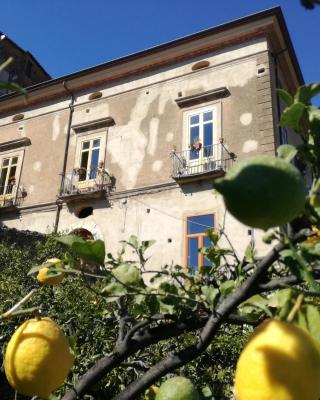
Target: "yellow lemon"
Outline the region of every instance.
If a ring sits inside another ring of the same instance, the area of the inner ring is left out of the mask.
[[[57,258],[51,258],[53,259],[49,259],[45,262],[50,263],[52,263],[52,267],[45,267],[39,270],[37,277],[37,279],[41,284],[49,286],[52,285],[56,285],[61,283],[64,277],[64,274],[60,272],[56,272],[56,274],[54,275],[48,275],[49,270],[50,271],[54,271],[55,268],[63,268],[64,266],[64,262]]]
[[[266,320],[253,333],[241,354],[237,366],[235,380],[235,394],[237,400],[320,400],[320,357],[316,343],[309,333],[289,323],[273,320]]]
[[[6,351],[4,363],[5,372],[10,385],[19,393],[28,396],[38,396],[45,399],[55,390],[62,385],[74,363],[74,356],[70,351],[68,342],[63,332],[57,324],[49,318],[43,318],[39,319],[31,319],[24,322],[15,332],[9,342]]]

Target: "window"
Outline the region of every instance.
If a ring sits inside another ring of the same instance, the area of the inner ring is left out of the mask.
[[[9,157],[3,158],[1,163],[0,182],[0,194],[1,196],[10,195],[13,193],[16,183],[17,175],[18,161],[18,157],[16,156],[12,156],[14,157]]]
[[[215,110],[211,108],[201,111],[196,112],[188,113],[188,143],[190,150],[190,160],[199,159],[199,158],[212,156],[213,150],[214,138],[216,142],[214,129],[215,121]]]
[[[206,246],[210,246],[210,241],[208,237],[205,232],[209,229],[213,229],[215,225],[215,214],[206,214],[204,215],[199,215],[187,217],[186,224],[186,239],[185,237],[186,245],[186,263],[191,273],[195,273],[201,266],[206,265],[210,265],[210,263],[199,251],[199,249]]]
[[[221,103],[216,103],[209,106],[185,111],[184,116],[184,136],[183,145],[184,149],[179,156],[179,160],[184,160],[182,166],[178,163],[180,175],[187,175],[200,174],[221,169],[222,165],[221,161],[224,157],[223,148],[220,143],[221,135]]]
[[[80,166],[79,171],[79,181],[85,181],[95,179],[97,175],[97,170],[99,162],[100,142],[100,138],[94,138],[96,139],[87,140],[82,142],[81,145]]]

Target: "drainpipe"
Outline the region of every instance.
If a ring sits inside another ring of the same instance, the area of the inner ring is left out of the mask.
[[[270,53],[274,61],[275,77],[275,82],[276,88],[280,88],[279,74],[278,71],[278,56],[287,51],[287,47],[279,52],[274,54],[275,53]],[[280,99],[279,95],[276,92],[276,106],[278,118],[278,122],[279,124],[280,120],[281,112]],[[278,124],[278,130],[280,146],[282,143],[282,135],[281,126]]]
[[[62,207],[62,202],[60,199],[60,197],[63,191],[64,183],[66,172],[69,145],[70,139],[72,120],[74,109],[74,95],[68,88],[65,81],[63,81],[62,84],[64,88],[67,93],[71,98],[71,100],[69,106],[69,117],[68,121],[67,134],[65,146],[63,163],[61,176],[61,180],[59,192],[59,198],[57,201],[57,208],[55,221],[54,228],[54,233],[57,233],[60,217],[60,215]]]

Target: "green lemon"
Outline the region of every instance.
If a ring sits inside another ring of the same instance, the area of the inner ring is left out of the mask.
[[[140,270],[139,272],[138,268],[133,265],[127,264],[121,264],[121,265],[113,269],[112,272],[116,279],[125,285],[130,286],[135,286],[140,284],[142,280]]]
[[[257,156],[239,162],[228,172],[224,178],[217,179],[213,184],[215,189],[223,195],[226,206],[229,212],[241,222],[246,225],[266,230],[272,227],[280,226],[289,222],[299,215],[304,208],[306,191],[304,180],[300,173],[294,166],[283,159],[269,156]]]
[[[157,392],[156,400],[199,400],[199,395],[193,384],[189,379],[182,377],[175,377],[170,379],[169,379],[162,384],[158,393]]]

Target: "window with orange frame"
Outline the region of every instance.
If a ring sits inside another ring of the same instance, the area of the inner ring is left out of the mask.
[[[209,247],[211,243],[206,233],[208,229],[215,229],[215,214],[211,213],[211,214],[196,215],[192,216],[188,216],[186,220],[186,233],[185,237],[186,257],[186,264],[188,269],[190,273],[194,274],[201,266],[206,265],[211,265],[209,260],[208,260],[198,251],[203,247]]]

